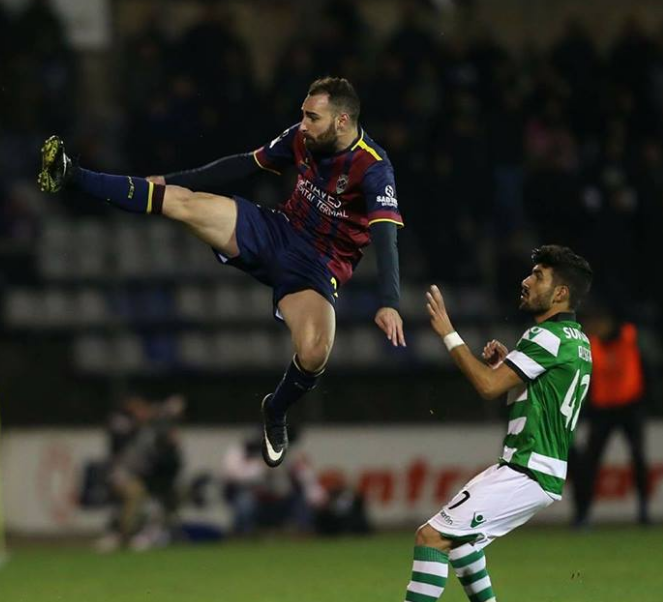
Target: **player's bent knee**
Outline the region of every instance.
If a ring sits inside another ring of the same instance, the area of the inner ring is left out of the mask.
[[[332,341],[324,337],[317,337],[314,339],[308,340],[299,345],[297,351],[297,358],[301,367],[308,372],[318,372],[324,368],[328,360],[332,347]]]
[[[415,537],[415,545],[420,546],[429,547],[437,549],[441,551],[448,551],[452,546],[452,542],[444,538],[441,534],[428,524],[423,524],[417,531]]]

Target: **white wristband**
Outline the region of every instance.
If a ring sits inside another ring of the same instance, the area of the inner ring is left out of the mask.
[[[458,333],[454,331],[443,337],[444,344],[445,344],[449,352],[450,352],[455,348],[461,345],[464,345],[465,343]]]

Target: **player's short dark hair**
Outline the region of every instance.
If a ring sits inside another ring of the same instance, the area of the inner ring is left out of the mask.
[[[338,111],[347,113],[353,123],[357,123],[360,112],[360,99],[353,85],[347,79],[328,76],[315,80],[310,86],[308,92],[309,96],[324,94],[328,95],[329,101]]]
[[[588,260],[573,252],[570,248],[558,245],[544,245],[533,250],[531,257],[533,263],[552,268],[553,272],[553,279],[556,285],[564,284],[569,290],[569,306],[575,310],[589,292],[593,277],[593,272]]]

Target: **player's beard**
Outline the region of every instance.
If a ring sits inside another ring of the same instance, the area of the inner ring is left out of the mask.
[[[550,290],[533,297],[530,291],[528,292],[526,298],[521,300],[519,307],[519,309],[534,316],[542,315],[549,311],[552,306],[552,301],[554,293],[554,287],[551,287]]]
[[[338,136],[335,123],[332,121],[328,129],[322,133],[315,139],[309,137],[305,137],[305,142],[306,146],[313,154],[326,155],[332,154],[336,152],[336,147]]]

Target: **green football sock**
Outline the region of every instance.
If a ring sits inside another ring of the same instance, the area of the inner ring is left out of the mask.
[[[435,602],[442,595],[448,576],[448,554],[434,548],[422,546],[414,546],[414,559],[411,580],[408,585],[405,600],[409,602]]]
[[[477,550],[472,544],[465,544],[454,549],[450,552],[449,559],[456,575],[460,581],[466,594],[471,602],[497,602],[492,587],[491,580],[486,568],[486,561],[484,552],[481,549]]]

